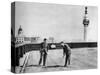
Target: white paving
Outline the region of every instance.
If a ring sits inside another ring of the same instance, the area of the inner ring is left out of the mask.
[[[27,73],[28,71],[28,73],[33,72],[39,72],[52,71],[56,71],[71,70],[78,70],[82,69],[80,70],[85,69],[93,69],[97,68],[97,48],[75,48],[77,49],[72,49],[71,60],[71,65],[67,68],[63,67],[64,63],[64,59],[62,53],[63,55],[63,50],[56,50],[58,49],[54,50],[49,50],[47,58],[46,66],[48,67],[44,68],[40,66],[38,66],[38,62],[40,57],[39,52],[40,51],[34,51],[30,52],[30,53],[27,65],[24,71],[25,72]],[[21,67],[17,67],[17,72],[19,72]],[[22,60],[24,59],[19,60],[22,62],[21,63],[20,65],[22,65],[23,62],[20,60]]]

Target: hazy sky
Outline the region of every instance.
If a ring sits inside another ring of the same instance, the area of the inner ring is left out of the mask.
[[[20,24],[23,30],[24,35],[27,36],[40,36],[42,38],[46,37],[46,38],[50,37],[54,37],[56,41],[66,40],[67,41],[82,41],[83,39],[83,34],[84,30],[83,27],[84,29],[82,22],[83,22],[84,12],[84,6],[69,5],[53,4],[37,3],[18,2],[16,2],[16,6],[15,19],[15,25],[16,29],[15,30],[15,35],[17,35],[18,31],[19,26],[20,28]],[[89,41],[97,41],[97,30],[98,16],[97,11],[98,13],[97,7],[89,6],[88,9],[88,17],[90,21],[89,28],[88,26],[87,39]]]

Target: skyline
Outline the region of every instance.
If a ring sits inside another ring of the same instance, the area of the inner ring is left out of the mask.
[[[70,5],[53,4],[40,3],[36,3],[16,2],[15,8],[16,6],[15,23],[15,37],[17,34],[18,28],[19,28],[21,24],[21,26],[23,30],[24,35],[27,36],[38,36],[42,38],[54,37],[58,42],[59,39],[59,41],[63,40],[68,41],[83,41],[83,34],[84,28],[83,23],[84,11],[84,7],[86,6]],[[89,27],[88,28],[88,32],[87,41],[97,41],[97,30],[98,20],[97,7],[92,6],[88,6],[88,17],[90,21]]]

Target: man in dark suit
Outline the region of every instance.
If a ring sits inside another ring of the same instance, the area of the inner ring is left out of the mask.
[[[43,59],[43,67],[45,67],[47,55],[48,49],[48,45],[46,37],[42,43],[41,44],[40,55],[39,66],[42,62]]]
[[[70,65],[70,62],[71,50],[68,44],[66,44],[63,42],[61,42],[61,44],[63,48],[63,56],[65,56],[65,62],[64,67],[67,67],[67,65]]]

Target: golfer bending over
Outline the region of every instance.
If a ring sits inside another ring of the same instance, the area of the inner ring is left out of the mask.
[[[63,47],[63,58],[65,55],[65,62],[64,67],[67,67],[67,65],[70,65],[70,59],[71,53],[71,49],[68,44],[67,44],[63,42],[61,42],[61,46]]]

